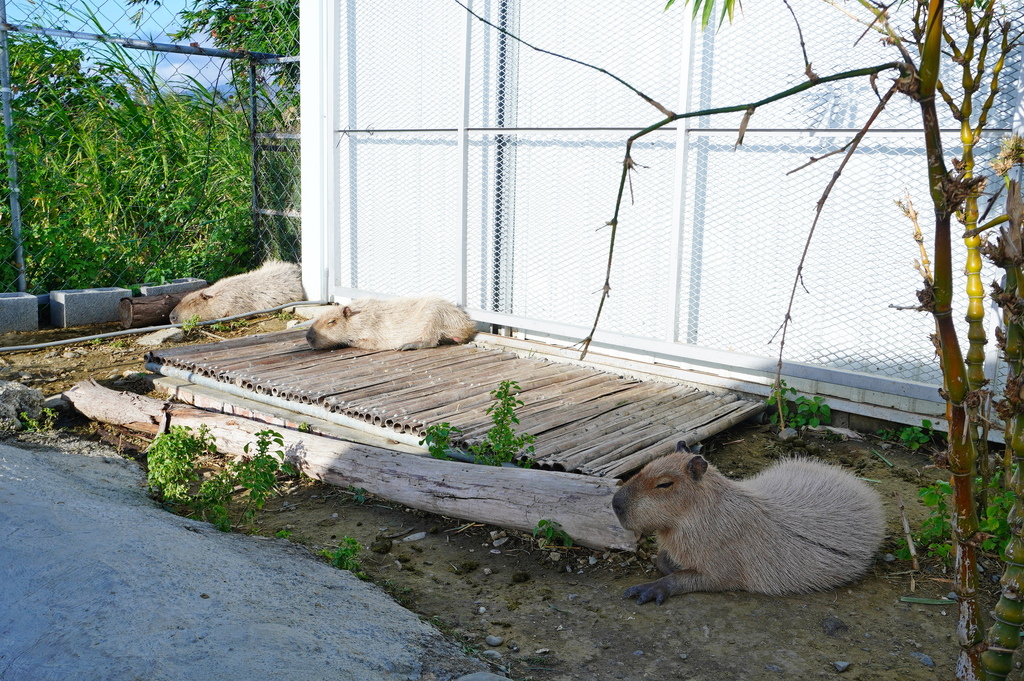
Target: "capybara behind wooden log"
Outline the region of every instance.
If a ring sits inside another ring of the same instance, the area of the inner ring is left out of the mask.
[[[295,264],[270,259],[257,270],[221,279],[207,288],[187,294],[169,315],[171,323],[179,324],[198,315],[200,321],[207,321],[254,311],[268,309],[289,303],[307,300],[302,284],[300,267]]]
[[[620,488],[613,498],[613,509],[624,527],[644,535],[655,534],[659,542],[658,567],[666,575],[659,580],[629,588],[624,595],[643,603],[652,600],[660,604],[671,595],[684,592],[741,590],[776,595],[824,590],[853,580],[867,572],[883,537],[884,517],[878,493],[840,467],[805,459],[786,459],[743,481],[731,481],[680,443],[676,453],[654,460]]]
[[[358,299],[345,306],[340,306],[316,319],[305,337],[312,348],[319,350],[348,346],[371,350],[409,350],[436,346],[443,343],[467,343],[475,332],[475,324],[463,310],[449,301],[433,296],[412,298],[382,299]]]

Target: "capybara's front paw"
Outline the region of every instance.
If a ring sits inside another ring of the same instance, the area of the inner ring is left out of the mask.
[[[631,587],[625,591],[624,596],[627,598],[636,598],[637,604],[642,604],[654,600],[657,605],[661,605],[672,593],[670,589],[660,580]]]

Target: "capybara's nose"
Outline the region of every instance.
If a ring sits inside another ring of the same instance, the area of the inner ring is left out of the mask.
[[[622,497],[621,497],[620,493],[616,493],[613,498],[612,506],[613,510],[617,517],[621,518],[625,510],[625,504]]]

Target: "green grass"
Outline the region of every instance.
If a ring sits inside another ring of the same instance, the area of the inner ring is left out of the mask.
[[[270,252],[290,260],[296,255],[285,248],[255,243],[251,210],[251,155],[247,114],[238,102],[191,77],[179,76],[171,83],[159,77],[157,55],[100,42],[83,49],[65,49],[51,37],[15,34],[10,35],[12,80],[14,85],[14,142],[19,165],[26,277],[31,292],[154,281],[195,275],[212,280],[248,269]],[[9,288],[18,276],[9,258],[0,263],[0,276]],[[7,201],[0,202],[0,222],[10,224],[10,208]],[[219,86],[231,85],[231,71],[225,64]]]

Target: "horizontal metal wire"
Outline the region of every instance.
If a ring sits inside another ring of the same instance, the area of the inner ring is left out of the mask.
[[[133,39],[75,31],[37,27],[29,27],[0,22],[0,31],[15,32],[92,41],[115,44],[129,48],[150,51],[232,59],[255,59],[267,64],[266,60],[278,60],[283,56],[270,53],[232,51],[215,48],[207,48],[184,45],[157,43],[149,40]]]

